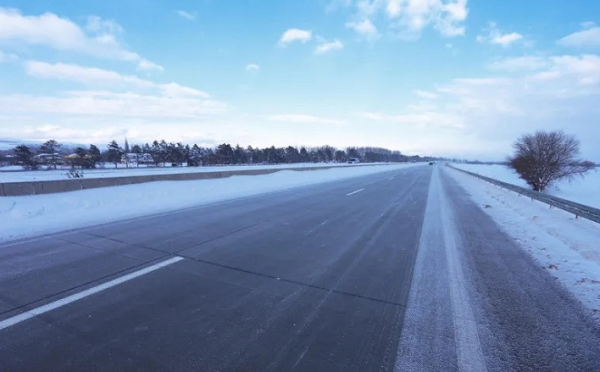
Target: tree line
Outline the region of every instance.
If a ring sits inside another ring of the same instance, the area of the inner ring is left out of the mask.
[[[317,147],[277,147],[273,146],[262,148],[249,146],[245,147],[224,143],[214,147],[208,147],[155,140],[151,143],[146,143],[142,145],[136,144],[130,147],[127,141],[123,147],[113,140],[107,144],[106,150],[102,151],[95,145],[74,148],[74,153],[65,157],[62,144],[54,140],[48,140],[36,150],[24,145],[17,146],[12,150],[17,164],[27,169],[36,169],[43,164],[48,165],[56,169],[57,165],[67,162],[73,167],[95,168],[101,163],[112,163],[116,168],[120,162],[129,165],[138,167],[140,163],[149,162],[156,166],[200,166],[223,165],[262,164],[314,163],[327,162],[346,162],[350,159],[356,159],[361,162],[403,162],[411,160],[422,160],[418,157],[409,158],[400,152],[378,147],[349,147],[345,149],[339,149],[328,145]]]

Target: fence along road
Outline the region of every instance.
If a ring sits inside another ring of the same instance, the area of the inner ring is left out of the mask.
[[[595,208],[539,192],[521,187],[508,183],[504,182],[472,172],[457,168],[451,165],[446,164],[448,167],[488,182],[501,187],[536,200],[547,204],[551,206],[571,213],[578,217],[584,218],[600,224],[600,209]]]

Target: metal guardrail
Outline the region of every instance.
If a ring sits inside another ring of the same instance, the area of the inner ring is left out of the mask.
[[[581,217],[595,222],[600,224],[600,209],[595,208],[581,204],[528,189],[504,182],[455,167],[449,164],[445,164],[449,167],[472,176],[509,190],[528,197],[573,214],[578,218]]]

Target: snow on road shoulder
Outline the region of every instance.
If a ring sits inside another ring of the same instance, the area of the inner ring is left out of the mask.
[[[360,167],[348,167],[311,171],[283,171],[267,175],[253,176],[235,176],[227,178],[192,181],[166,181],[84,190],[66,193],[9,197],[0,197],[0,242],[47,233],[77,228],[175,210],[297,187],[316,184],[411,167],[417,164]]]
[[[552,209],[546,204],[532,200],[455,170],[446,167],[446,172],[462,185],[475,203],[481,206],[483,210],[495,220],[498,225],[522,247],[546,270],[556,278],[600,320],[600,224],[582,219],[576,219],[574,215],[558,209]]]
[[[594,207],[600,209],[600,193],[597,192],[600,190],[600,169],[596,168],[586,173],[585,177],[577,177],[570,181],[561,181],[552,186],[547,190],[548,194],[575,202]],[[468,164],[456,163],[458,164],[451,164],[455,167],[518,186],[529,188],[526,183],[515,171],[504,165]]]

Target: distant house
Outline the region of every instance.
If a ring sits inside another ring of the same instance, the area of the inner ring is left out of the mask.
[[[122,155],[121,162],[124,163],[150,164],[154,164],[154,160],[150,153],[145,153],[139,154],[133,153],[127,153]]]
[[[349,158],[347,162],[349,164],[355,164],[360,162],[360,159],[356,158]]]
[[[51,164],[53,160],[56,164],[63,164],[62,159],[59,153],[55,153],[53,154],[39,154],[34,156],[34,158],[39,164],[46,165]]]
[[[16,156],[9,154],[0,154],[0,166],[5,166],[16,165]]]

